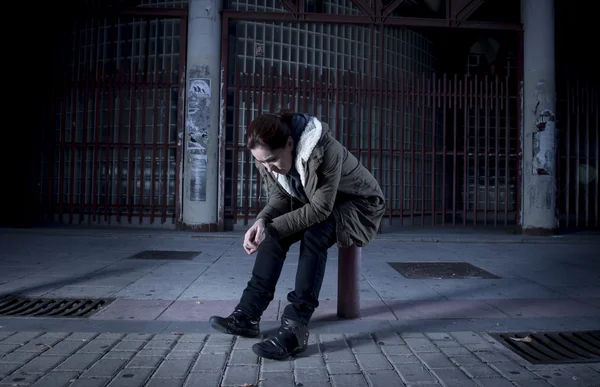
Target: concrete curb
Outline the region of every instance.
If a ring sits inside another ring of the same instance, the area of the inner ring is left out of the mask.
[[[409,243],[457,243],[480,244],[559,244],[600,245],[600,233],[592,233],[581,235],[560,235],[540,237],[529,236],[486,234],[479,235],[469,234],[455,235],[457,234],[446,235],[442,233],[413,234],[407,233],[396,232],[377,235],[375,241],[387,241]],[[129,229],[110,230],[89,228],[83,229],[61,228],[32,228],[28,229],[0,228],[0,234],[28,234],[34,236],[44,236],[112,238],[130,238],[143,239],[154,238],[175,239],[216,240],[223,239],[234,240],[243,238],[244,233],[239,231],[220,233],[201,233],[167,230],[141,229],[137,230]]]

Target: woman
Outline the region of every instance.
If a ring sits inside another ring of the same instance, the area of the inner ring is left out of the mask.
[[[384,196],[376,180],[358,160],[334,138],[327,124],[309,115],[283,110],[278,114],[262,114],[251,123],[247,132],[247,146],[255,159],[257,167],[270,193],[267,205],[257,216],[257,220],[245,235],[243,247],[248,254],[257,253],[252,275],[238,305],[229,317],[212,316],[210,320],[211,326],[221,332],[249,337],[259,336],[259,321],[262,314],[274,297],[275,290],[288,250],[293,243],[300,241],[300,254],[296,277],[295,290],[289,293],[287,305],[281,318],[281,326],[275,336],[253,346],[253,350],[257,355],[271,359],[283,359],[306,350],[309,335],[308,324],[316,307],[325,271],[328,249],[337,242],[338,247],[365,246],[375,237],[385,210]]]

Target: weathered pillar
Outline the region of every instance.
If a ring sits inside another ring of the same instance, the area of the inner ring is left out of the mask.
[[[524,233],[532,235],[550,235],[558,229],[558,219],[556,211],[556,199],[557,195],[556,178],[557,133],[555,112],[556,108],[555,67],[554,0],[521,0],[521,16],[524,30],[523,35],[523,50],[522,123],[522,184],[520,216],[520,222]]]
[[[189,7],[187,45],[185,122],[182,185],[182,213],[183,229],[202,231],[215,231],[217,222],[218,143],[220,77],[221,21],[220,12],[223,0],[190,0]]]

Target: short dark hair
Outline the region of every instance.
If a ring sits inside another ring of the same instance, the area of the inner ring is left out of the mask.
[[[293,114],[294,115],[293,111],[289,109],[283,109],[278,113],[266,113],[261,115],[253,120],[248,127],[247,132],[247,148],[251,150],[259,146],[267,147],[271,150],[284,148],[291,134]]]

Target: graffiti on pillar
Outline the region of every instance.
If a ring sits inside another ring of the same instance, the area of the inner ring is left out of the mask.
[[[533,134],[533,174],[540,175],[555,175],[556,143],[556,122],[554,112],[546,107],[549,97],[545,90],[545,82],[542,81],[538,83],[536,90],[538,101],[534,112],[535,118],[535,128]]]
[[[210,110],[211,86],[210,79],[206,78],[189,78],[187,101],[187,115],[186,126],[188,138],[187,147],[187,154],[189,163],[191,167],[190,188],[190,194],[189,196],[191,201],[206,201],[207,164],[208,154],[207,156],[210,125]]]

